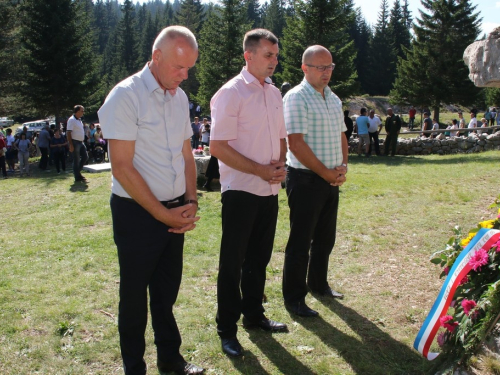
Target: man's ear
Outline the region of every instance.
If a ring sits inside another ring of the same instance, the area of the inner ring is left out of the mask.
[[[302,64],[301,67],[302,70],[305,74],[308,70],[308,66],[304,64]]]
[[[245,61],[249,61],[252,60],[252,53],[249,51],[245,51],[244,54]]]

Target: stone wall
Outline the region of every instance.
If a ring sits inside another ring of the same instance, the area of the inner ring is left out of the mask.
[[[464,136],[451,138],[447,137],[442,134],[438,135],[435,139],[425,138],[398,138],[397,155],[418,155],[441,154],[472,153],[493,150],[500,150],[500,130],[495,133],[490,135],[484,134],[478,135],[472,134],[467,137]],[[350,139],[349,146],[350,152],[357,153],[358,139]],[[383,144],[384,140],[380,140],[380,144],[381,154],[385,153]],[[372,151],[373,154],[373,146]]]

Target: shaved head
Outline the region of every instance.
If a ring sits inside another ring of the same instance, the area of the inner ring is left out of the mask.
[[[307,48],[304,52],[302,58],[302,64],[310,64],[316,54],[327,54],[331,55],[331,54],[328,49],[320,45],[315,45]]]
[[[170,45],[174,41],[178,38],[184,39],[193,50],[198,50],[198,45],[196,39],[194,35],[188,28],[181,26],[170,26],[163,29],[157,37],[154,43],[153,48],[153,52],[158,49],[163,51],[167,50]]]

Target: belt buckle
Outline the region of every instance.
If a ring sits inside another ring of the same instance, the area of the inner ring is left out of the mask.
[[[166,203],[166,208],[171,209],[171,208],[175,208],[180,206],[180,201],[179,199],[175,199],[177,200],[170,201]]]

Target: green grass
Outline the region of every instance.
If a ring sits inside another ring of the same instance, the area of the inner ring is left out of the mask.
[[[451,228],[456,225],[469,229],[482,219],[494,215],[487,207],[498,195],[498,167],[500,151],[469,155],[381,158],[367,159],[351,156],[348,180],[341,189],[337,243],[330,259],[329,281],[332,287],[346,294],[344,301],[330,301],[307,296],[307,303],[321,314],[317,320],[292,317],[283,307],[281,289],[281,274],[288,233],[288,209],[284,192],[280,191],[280,209],[274,253],[268,268],[265,306],[268,317],[288,324],[291,332],[271,335],[261,331],[247,331],[240,326],[238,336],[245,350],[245,358],[231,360],[222,354],[215,326],[217,265],[220,236],[220,194],[199,191],[201,219],[197,228],[186,236],[183,280],[175,312],[183,338],[182,353],[186,359],[206,367],[209,374],[432,374],[437,363],[427,361],[412,349],[413,341],[442,284],[438,269],[429,262],[430,254],[443,247],[452,233]],[[0,231],[0,374],[122,374],[116,322],[118,282],[118,268],[109,208],[110,174],[106,173],[88,175],[89,185],[74,185],[72,175],[38,174],[30,178],[13,178],[0,181],[2,200],[2,225]],[[148,327],[146,360],[152,374],[156,373],[152,330]]]

